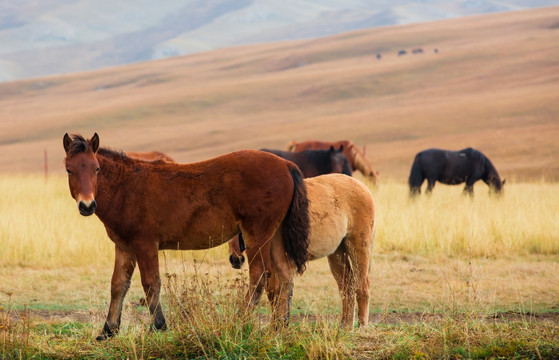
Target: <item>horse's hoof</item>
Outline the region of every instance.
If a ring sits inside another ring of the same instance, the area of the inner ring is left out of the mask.
[[[109,340],[110,338],[114,337],[114,334],[110,333],[102,333],[96,337],[96,341],[100,342],[103,341]]]
[[[159,323],[152,324],[150,327],[150,331],[165,331],[167,330],[167,326],[165,321],[162,321],[164,322],[157,324]]]

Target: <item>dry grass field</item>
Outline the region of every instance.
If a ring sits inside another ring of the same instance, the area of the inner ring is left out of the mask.
[[[162,252],[160,256],[165,288],[163,302],[173,327],[164,334],[146,334],[150,318],[140,300],[143,296],[138,271],[134,276],[131,290],[126,299],[121,335],[107,345],[96,345],[93,339],[100,329],[107,311],[114,248],[98,218],[80,216],[63,177],[51,177],[46,183],[42,177],[30,176],[4,176],[0,182],[0,237],[2,244],[0,275],[0,354],[5,357],[74,358],[136,358],[185,356],[208,358],[280,357],[339,358],[447,357],[536,356],[538,350],[553,357],[559,355],[559,313],[557,272],[559,268],[557,205],[559,198],[558,184],[548,182],[511,184],[502,198],[490,197],[484,183],[476,186],[474,199],[462,196],[460,187],[438,186],[432,196],[409,201],[405,184],[390,182],[373,188],[379,214],[371,278],[371,325],[352,334],[338,329],[339,297],[325,259],[310,263],[307,272],[296,280],[292,325],[281,336],[270,331],[268,303],[265,299],[257,316],[243,313],[242,296],[246,292],[247,272],[232,269],[228,263],[227,247],[223,246],[206,251]]]
[[[559,60],[559,7],[355,32],[322,39],[241,47],[93,72],[0,84],[0,358],[100,358],[107,359],[136,358],[317,358],[418,358],[559,358],[559,184]],[[168,332],[152,334],[137,271],[127,297],[120,336],[102,344],[94,342],[107,312],[114,248],[98,218],[80,216],[68,190],[63,165],[62,134],[79,131],[88,137],[98,131],[103,146],[132,151],[161,150],[181,162],[192,162],[242,148],[283,148],[289,140],[348,138],[367,149],[367,156],[381,176],[378,187],[370,186],[378,207],[378,224],[374,248],[370,327],[349,332],[337,327],[340,301],[326,262],[318,259],[295,284],[292,325],[276,333],[270,327],[267,300],[254,314],[242,311],[242,297],[246,290],[247,270],[235,271],[228,264],[226,247],[194,252],[162,252],[160,256],[164,285],[163,305],[171,326]],[[432,196],[410,201],[405,183],[415,153],[427,147],[458,149],[471,146],[483,151],[507,180],[503,197],[490,197],[485,183],[476,184],[474,198],[461,196],[462,187],[437,185]],[[48,150],[50,175],[46,181],[42,174],[44,149]],[[424,54],[409,54],[411,48],[423,48]],[[401,48],[409,51],[405,56],[396,56]]]

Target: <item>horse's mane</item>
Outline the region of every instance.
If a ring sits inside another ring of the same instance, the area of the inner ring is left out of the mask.
[[[73,134],[69,136],[72,140],[68,150],[68,156],[73,156],[83,152],[92,152],[93,150],[89,141],[85,139],[82,135],[78,134]],[[100,147],[97,152],[99,154],[105,157],[110,158],[116,160],[122,160],[131,159],[122,151],[116,151],[109,148],[104,147]]]
[[[469,152],[469,156],[471,156],[474,160],[482,165],[484,169],[484,178],[494,182],[495,184],[500,183],[500,177],[496,169],[488,157],[486,156],[480,151],[473,148],[467,148],[460,151],[461,152]]]
[[[105,147],[100,147],[98,151],[98,154],[104,157],[109,158],[113,160],[135,160],[127,156],[125,152],[121,150],[115,150]]]

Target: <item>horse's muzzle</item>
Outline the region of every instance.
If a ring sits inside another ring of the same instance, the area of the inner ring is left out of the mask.
[[[237,256],[235,254],[231,254],[229,260],[233,268],[237,269],[241,269],[241,268],[245,261],[245,257],[243,255]]]
[[[78,206],[79,211],[81,215],[85,216],[89,216],[93,214],[95,212],[97,205],[95,200],[92,200],[89,205],[86,205],[86,203],[82,201],[79,201]]]

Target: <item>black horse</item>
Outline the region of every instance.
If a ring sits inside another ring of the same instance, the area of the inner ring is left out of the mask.
[[[464,194],[473,195],[473,186],[475,182],[481,179],[493,190],[497,193],[501,193],[505,180],[501,181],[499,174],[489,159],[478,150],[471,148],[467,148],[459,151],[453,151],[438,149],[429,149],[419,152],[415,157],[409,178],[410,196],[415,196],[421,194],[421,186],[426,178],[428,182],[426,193],[431,193],[436,181],[450,185],[465,183]]]
[[[343,153],[343,144],[339,149],[335,149],[332,145],[328,150],[306,150],[298,152],[292,152],[279,150],[261,149],[263,151],[269,152],[292,162],[298,166],[305,178],[318,176],[320,175],[332,173],[340,173],[352,176],[352,171],[348,160]]]

